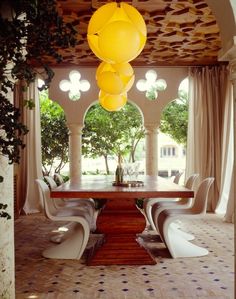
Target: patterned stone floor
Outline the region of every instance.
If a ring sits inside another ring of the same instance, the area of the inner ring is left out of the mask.
[[[174,299],[183,298],[187,299],[202,298],[234,299],[234,225],[223,222],[221,217],[209,214],[193,221],[186,221],[182,222],[182,228],[196,236],[195,243],[208,248],[210,255],[203,257],[172,259],[159,239],[149,233],[142,234],[143,239],[158,263],[153,266],[108,266],[90,267],[86,266],[84,257],[81,261],[73,260],[50,260],[42,257],[41,253],[43,249],[50,245],[50,232],[58,227],[58,223],[53,223],[42,215],[21,216],[15,223],[16,271],[16,299],[26,298],[59,299],[92,299],[96,298],[107,299],[144,299],[148,298],[163,299]]]

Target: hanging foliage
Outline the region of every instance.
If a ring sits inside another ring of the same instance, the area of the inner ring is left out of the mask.
[[[27,86],[31,83],[35,81],[36,76],[39,72],[45,83],[41,89],[47,89],[54,75],[48,64],[49,58],[59,64],[63,59],[58,50],[76,45],[76,32],[71,23],[65,23],[57,11],[57,2],[54,0],[4,0],[0,2],[0,155],[6,156],[9,160],[9,164],[15,163],[19,163],[20,155],[20,149],[24,147],[23,141],[23,137],[28,131],[26,127],[20,122],[20,114],[19,109],[15,108],[13,104],[9,102],[8,96],[8,92],[13,89],[16,81],[23,80]],[[0,177],[0,183],[4,178]]]

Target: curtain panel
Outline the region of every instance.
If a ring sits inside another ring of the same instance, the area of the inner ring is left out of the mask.
[[[35,179],[42,177],[42,166],[41,143],[41,136],[40,113],[39,91],[38,88],[38,80],[36,79],[34,83],[33,83],[27,88],[26,97],[27,100],[33,100],[35,107],[32,109],[25,109],[24,113],[26,124],[29,130],[29,132],[26,137],[26,156],[25,160],[27,177],[26,178],[26,192],[24,208],[23,208],[26,214],[31,213],[36,213],[42,211],[43,204],[40,200],[39,191],[35,182]]]
[[[38,85],[37,78],[36,81],[30,85],[27,89],[23,88],[23,84],[19,82],[16,87],[14,92],[15,100],[14,100],[16,107],[19,107],[21,112],[21,122],[25,124],[29,131],[27,135],[24,138],[25,148],[21,152],[20,164],[15,166],[15,172],[17,176],[18,207],[20,214],[36,213],[42,211],[42,203],[40,202],[40,198],[38,188],[35,182],[35,178],[42,178],[41,142],[40,110]],[[35,104],[31,110],[24,105],[25,100],[31,101]]]
[[[222,160],[225,138],[224,140],[225,111],[228,101],[230,101],[230,95],[229,72],[226,65],[217,65],[219,66],[195,67],[190,68],[189,73],[189,122],[188,131],[186,175],[187,177],[193,173],[199,173],[201,180],[207,177],[214,177],[215,179],[214,184],[209,195],[207,209],[209,211],[215,211],[220,197],[220,192],[222,188]]]

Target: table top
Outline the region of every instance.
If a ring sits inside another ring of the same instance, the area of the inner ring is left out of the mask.
[[[112,184],[115,176],[96,176],[82,177],[78,183],[72,183],[69,181],[65,183],[58,187],[51,190],[51,197],[54,198],[61,198],[59,197],[68,198],[103,198],[116,198],[120,197],[129,198],[150,198],[154,197],[179,198],[190,198],[194,197],[194,192],[184,187],[174,183],[168,179],[163,178],[158,176],[151,176],[146,175],[138,177],[138,180],[142,180],[144,182],[144,186],[129,187],[125,186],[113,186]]]

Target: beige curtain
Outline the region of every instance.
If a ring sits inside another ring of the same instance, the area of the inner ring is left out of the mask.
[[[224,126],[223,138],[222,161],[222,181],[220,193],[220,199],[217,204],[216,213],[222,214],[226,212],[225,217],[225,221],[232,222],[233,216],[234,207],[233,186],[233,176],[234,154],[234,149],[233,126],[233,89],[229,81],[229,87],[228,89],[230,93],[229,95],[229,99],[226,103],[225,107]]]
[[[227,222],[234,223],[235,215],[235,208],[234,203],[235,205],[234,198],[234,178],[232,174],[230,185],[230,187],[228,199],[226,210],[226,212],[224,218],[225,222]]]
[[[24,173],[25,197],[25,201],[23,209],[26,214],[40,212],[43,206],[40,200],[38,189],[34,179],[42,177],[42,171],[41,148],[41,136],[40,115],[39,94],[37,86],[37,80],[30,85],[25,94],[25,99],[34,101],[35,107],[31,110],[27,108],[24,109],[24,115],[25,123],[30,132],[26,136],[26,147],[24,150],[24,157],[23,161],[22,170]]]
[[[209,211],[215,211],[220,197],[220,192],[222,188],[222,162],[224,134],[224,119],[226,103],[230,101],[229,84],[229,73],[226,65],[218,65],[220,66],[204,67],[196,67],[190,68],[189,77],[189,122],[187,148],[187,155],[186,176],[191,175],[193,173],[200,173],[200,180],[210,176],[215,177],[215,181],[209,197],[207,209]]]

